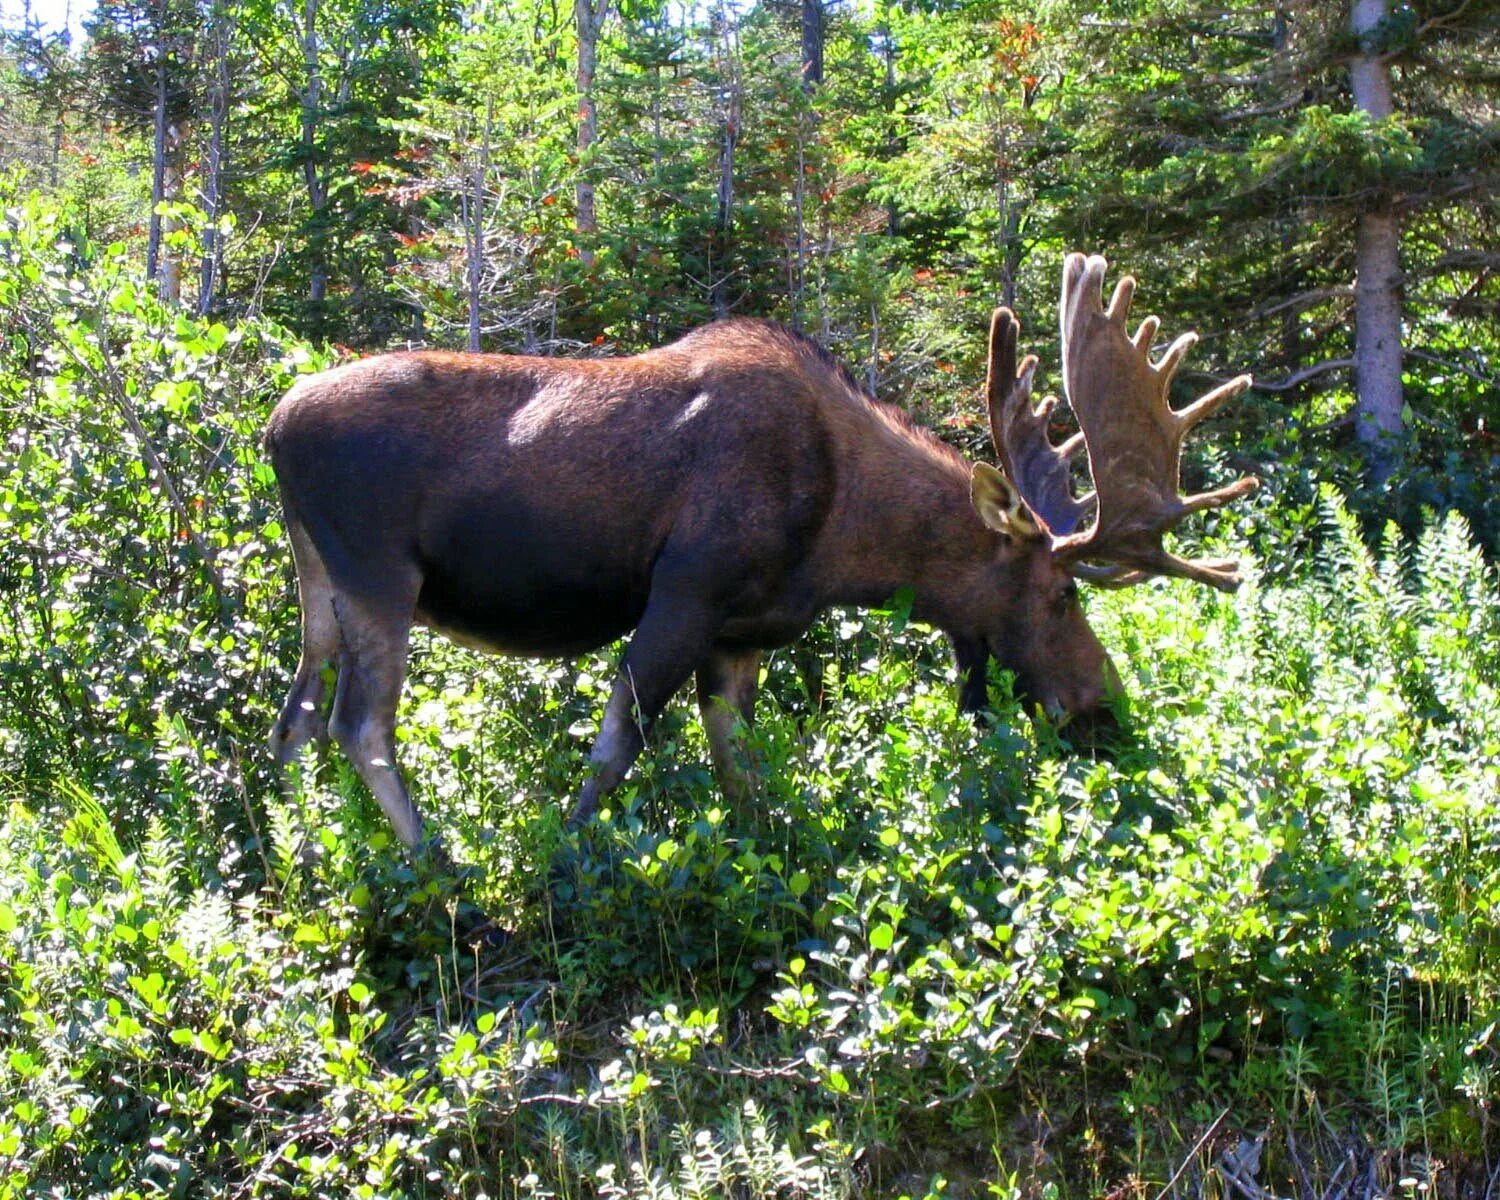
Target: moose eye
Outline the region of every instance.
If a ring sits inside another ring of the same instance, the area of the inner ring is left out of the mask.
[[[1069,580],[1059,592],[1056,602],[1056,609],[1060,614],[1065,612],[1077,604],[1079,600],[1079,588],[1075,581]]]

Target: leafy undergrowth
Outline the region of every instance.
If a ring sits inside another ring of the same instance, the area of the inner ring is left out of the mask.
[[[800,646],[770,659],[752,747],[763,785],[750,810],[726,812],[708,780],[699,725],[676,707],[608,814],[576,834],[562,824],[611,675],[607,656],[565,664],[502,663],[419,638],[403,714],[403,760],[463,877],[409,862],[345,764],[311,757],[278,789],[260,745],[295,651],[293,595],[255,434],[278,389],[317,358],[257,321],[230,330],[161,310],[107,250],[85,271],[64,268],[42,213],[0,227],[0,315],[17,333],[0,347],[0,503],[13,533],[0,546],[0,1032],[0,1195],[584,1196],[1487,1196],[1497,1155],[1497,907],[1500,903],[1500,594],[1460,519],[1435,519],[1413,543],[1390,534],[1375,556],[1333,492],[1310,516],[1263,503],[1233,538],[1271,546],[1294,520],[1309,554],[1227,597],[1169,582],[1091,597],[1091,617],[1125,674],[1132,698],[1120,731],[1077,745],[1003,701],[982,731],[956,715],[943,648],[891,614],[834,614]]]

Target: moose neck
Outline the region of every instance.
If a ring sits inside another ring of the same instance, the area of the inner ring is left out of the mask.
[[[827,603],[866,606],[882,604],[906,587],[914,594],[913,615],[949,630],[963,618],[964,596],[996,559],[996,535],[985,527],[972,506],[969,494],[970,467],[955,450],[923,431],[908,427],[882,410],[873,416],[881,425],[880,436],[853,438],[840,462],[839,483],[834,511],[828,524],[830,564],[826,579]]]

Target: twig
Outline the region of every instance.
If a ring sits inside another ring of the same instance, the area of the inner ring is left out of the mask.
[[[1442,366],[1459,372],[1489,387],[1500,388],[1500,380],[1486,375],[1461,363],[1440,357],[1430,352],[1414,348],[1408,348],[1403,351],[1405,355]]]
[[[266,851],[266,842],[259,825],[245,780],[239,751],[237,747],[231,753],[230,759],[233,765],[233,774],[228,776],[228,781],[238,795],[252,832],[267,881],[274,879],[274,872]],[[222,779],[228,774],[211,767]]]
[[[1333,1189],[1351,1160],[1347,1154],[1338,1164],[1328,1181],[1327,1190],[1324,1196],[1324,1200],[1336,1200]],[[1343,1190],[1347,1191],[1347,1184]]]
[[[1247,1200],[1266,1200],[1266,1192],[1257,1185],[1242,1180],[1237,1173],[1221,1165],[1219,1169],[1222,1176],[1231,1186],[1233,1190],[1237,1191]]]
[[[178,517],[185,533],[196,549],[213,586],[216,599],[223,599],[224,584],[213,553],[194,526],[190,512],[163,461],[157,452],[108,354],[108,333],[102,309],[98,313],[97,337],[99,341],[100,359],[104,368],[103,374],[64,338],[64,342],[75,362],[87,372],[96,383],[102,385],[122,415],[149,468],[154,474]]]
[[[1315,1188],[1313,1184],[1298,1144],[1294,1129],[1289,1124],[1286,1131],[1286,1147],[1287,1153],[1295,1167],[1302,1184],[1304,1196],[1309,1200],[1316,1200]]]
[[[1495,1193],[1497,1185],[1500,1181],[1500,1166],[1497,1166],[1490,1175],[1484,1194],[1483,1200],[1490,1200]]]
[[[1256,390],[1276,392],[1288,391],[1319,375],[1352,368],[1356,361],[1351,357],[1325,361],[1299,370],[1279,380],[1255,380],[1253,386]]]
[[[1354,293],[1353,287],[1341,285],[1305,291],[1269,305],[1253,310],[1244,317],[1245,321],[1254,320],[1274,315],[1288,309],[1304,309],[1326,300],[1351,297]]]
[[[752,1067],[731,1062],[727,1067],[707,1063],[703,1066],[709,1073],[726,1077],[757,1079],[772,1079],[783,1078],[798,1079],[805,1078],[801,1059],[778,1066],[762,1067]]]
[[[1446,13],[1430,18],[1419,25],[1414,34],[1414,39],[1419,38],[1434,29],[1439,28],[1459,18],[1469,6],[1471,0],[1461,0],[1457,7]]]
[[[1265,1200],[1272,1194],[1259,1186],[1253,1178],[1245,1179],[1240,1172],[1247,1168],[1253,1173],[1257,1171],[1260,1158],[1269,1130],[1263,1132],[1252,1142],[1241,1141],[1239,1148],[1233,1152],[1227,1151],[1220,1156],[1216,1167],[1222,1177],[1248,1200]]]
[[[1179,1165],[1174,1173],[1157,1195],[1156,1200],[1163,1200],[1171,1191],[1190,1163],[1204,1146],[1218,1130],[1229,1114],[1230,1108],[1226,1106],[1200,1137]]]
[[[552,1103],[578,1107],[593,1107],[598,1102],[588,1096],[583,1096],[561,1093],[543,1093],[534,1095],[516,1098],[517,1108],[546,1103]]]

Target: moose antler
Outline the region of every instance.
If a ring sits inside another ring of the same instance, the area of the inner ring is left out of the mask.
[[[993,315],[990,333],[986,395],[992,438],[1005,473],[1015,484],[1031,508],[1054,535],[1069,535],[1087,518],[1092,508],[1092,498],[1078,499],[1073,496],[1071,461],[1085,447],[1082,433],[1076,433],[1060,446],[1054,446],[1047,434],[1049,419],[1058,402],[1056,396],[1048,395],[1034,408],[1030,402],[1037,358],[1028,354],[1017,369],[1016,359],[1020,324],[1008,308],[999,308]]]
[[[1161,322],[1149,315],[1131,336],[1125,326],[1136,283],[1129,275],[1118,282],[1107,309],[1102,305],[1102,284],[1108,265],[1103,257],[1069,254],[1064,264],[1061,303],[1064,387],[1082,433],[1054,448],[1044,426],[1055,400],[1050,397],[1034,410],[1029,401],[1034,358],[1014,370],[1017,323],[1007,310],[996,312],[991,335],[991,426],[1003,464],[1029,504],[1052,527],[1054,552],[1077,578],[1121,587],[1158,574],[1185,577],[1231,592],[1241,583],[1234,560],[1187,560],[1171,554],[1162,545],[1162,536],[1189,514],[1249,495],[1260,481],[1249,475],[1228,486],[1188,497],[1178,493],[1181,449],[1188,431],[1250,385],[1249,374],[1224,383],[1178,412],[1168,402],[1171,379],[1197,334],[1181,335],[1153,365],[1149,348]],[[1069,462],[1080,438],[1086,447],[1095,494],[1078,501],[1072,495]],[[1085,533],[1075,530],[1092,503],[1098,515]]]

